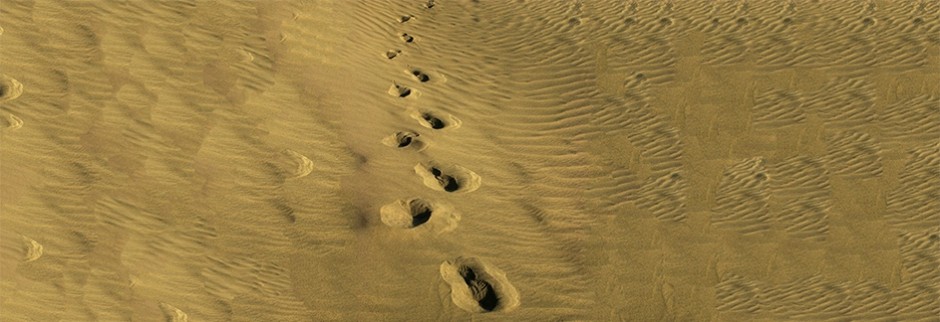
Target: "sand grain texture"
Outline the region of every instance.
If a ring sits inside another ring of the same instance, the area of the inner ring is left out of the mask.
[[[940,2],[928,0],[870,1],[586,1],[484,0],[388,1],[8,1],[0,3],[0,317],[5,321],[844,321],[934,321],[940,314],[940,32]]]

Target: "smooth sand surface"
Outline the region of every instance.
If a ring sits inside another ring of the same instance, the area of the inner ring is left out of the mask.
[[[0,177],[0,321],[937,321],[940,311],[940,6],[936,0],[852,1],[381,0],[211,1],[102,1],[6,0],[0,2]]]

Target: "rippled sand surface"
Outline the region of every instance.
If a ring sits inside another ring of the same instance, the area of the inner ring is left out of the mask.
[[[940,1],[671,1],[401,0],[335,1],[6,1],[0,4],[0,320],[13,321],[938,321],[940,306]]]

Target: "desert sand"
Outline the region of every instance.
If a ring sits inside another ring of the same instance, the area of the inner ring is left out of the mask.
[[[0,4],[0,311],[1,321],[936,321],[940,313],[940,7],[937,0],[853,1],[410,0],[182,1],[107,1],[3,0]]]

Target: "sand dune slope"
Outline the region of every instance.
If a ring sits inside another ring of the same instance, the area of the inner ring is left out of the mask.
[[[0,319],[14,321],[662,321],[923,320],[940,317],[940,203],[940,5],[935,1],[537,1],[533,0],[215,1],[3,1],[0,10]]]

